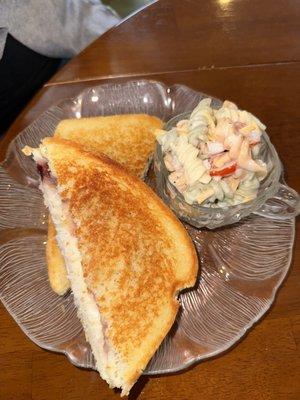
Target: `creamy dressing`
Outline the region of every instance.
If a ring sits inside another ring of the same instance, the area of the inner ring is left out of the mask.
[[[239,110],[235,104],[225,100],[222,107],[217,110],[211,107],[211,99],[207,98],[201,100],[197,107],[192,112],[189,119],[180,120],[176,126],[169,131],[160,131],[156,137],[162,148],[166,168],[170,173],[168,179],[184,197],[187,203],[197,203],[205,206],[218,207],[224,207],[249,201],[256,198],[260,182],[267,174],[267,166],[260,158],[261,136],[266,127],[253,115],[246,111]]]

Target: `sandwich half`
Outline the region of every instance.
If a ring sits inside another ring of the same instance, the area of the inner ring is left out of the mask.
[[[85,150],[90,151],[96,154],[103,153],[121,164],[138,177],[143,177],[148,168],[149,156],[153,153],[155,144],[155,130],[162,128],[163,122],[156,117],[143,114],[126,114],[122,115],[118,115],[94,117],[77,119],[67,119],[60,122],[57,127],[54,136],[69,140],[82,146]],[[56,241],[56,231],[53,222],[49,216],[48,225],[48,237],[46,247],[46,255],[48,271],[48,275],[51,288],[59,295],[63,295],[70,289],[65,264]]]
[[[137,176],[141,177],[145,170],[149,156],[153,153],[156,141],[155,133],[156,129],[162,129],[163,123],[158,117],[143,114],[126,114],[122,115],[116,115],[64,120],[59,123],[55,132],[55,136],[74,142],[83,146],[85,150],[98,154],[102,152],[128,169]]]
[[[58,243],[64,258],[79,317],[95,358],[97,368],[102,378],[112,387],[122,388],[122,396],[127,394],[142,372],[173,324],[179,307],[177,295],[180,290],[195,285],[198,266],[197,256],[192,242],[185,229],[172,213],[155,194],[140,180],[107,157],[86,152],[79,146],[58,138],[45,138],[38,149],[24,148],[24,153],[28,155],[32,154],[41,176],[40,188],[43,192],[45,202],[49,209],[56,228]]]

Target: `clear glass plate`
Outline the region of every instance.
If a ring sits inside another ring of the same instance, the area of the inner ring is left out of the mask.
[[[21,153],[21,148],[25,145],[37,146],[42,138],[53,134],[59,121],[67,118],[126,113],[146,113],[158,116],[166,121],[178,114],[193,109],[204,95],[181,85],[167,86],[158,82],[143,80],[117,84],[107,84],[87,89],[75,98],[64,100],[44,113],[12,141],[8,150],[6,160],[0,168],[0,298],[7,309],[28,337],[42,348],[65,354],[74,365],[86,368],[94,368],[94,360],[77,317],[71,292],[60,298],[49,287],[45,258],[45,245],[47,226],[47,213],[43,204],[42,195],[36,187],[38,177],[33,162]],[[195,288],[180,295],[181,308],[174,325],[145,370],[145,374],[157,374],[179,371],[194,363],[223,352],[239,340],[255,322],[259,320],[272,305],[276,293],[290,266],[294,237],[294,217],[299,206],[297,194],[283,191],[285,186],[280,186],[280,193],[270,200],[256,213],[231,226],[211,231],[198,229],[186,225],[198,251],[201,273]],[[154,185],[153,178],[149,177],[148,184]]]

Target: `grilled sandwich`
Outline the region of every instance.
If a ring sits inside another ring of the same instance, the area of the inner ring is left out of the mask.
[[[102,116],[98,117],[75,119],[67,119],[60,122],[55,131],[55,136],[72,141],[81,145],[85,150],[97,153],[103,153],[112,159],[118,162],[137,176],[143,176],[148,158],[153,153],[155,145],[156,137],[154,133],[156,129],[161,129],[163,125],[162,121],[156,117],[143,114],[125,114],[123,115]]]
[[[43,192],[45,203],[49,209],[56,228],[58,242],[65,260],[78,315],[83,325],[87,339],[91,346],[99,373],[111,386],[121,388],[123,396],[127,394],[142,372],[171,327],[175,319],[179,305],[176,297],[180,290],[194,285],[198,267],[196,253],[191,240],[183,226],[152,190],[141,181],[118,164],[107,157],[86,152],[79,146],[58,138],[45,138],[38,149],[24,148],[24,153],[28,155],[32,154],[41,176],[40,188]]]
[[[149,156],[154,152],[155,140],[154,130],[162,128],[163,122],[156,117],[143,114],[129,114],[127,115],[118,115],[64,120],[60,122],[56,129],[55,136],[69,140],[81,145],[86,150],[94,152],[95,154],[104,153],[121,164],[137,176],[142,178],[147,170]],[[56,231],[50,217],[48,223],[48,238],[46,248],[46,255],[49,281],[52,288],[57,294],[62,295],[66,293],[70,287],[64,261],[56,241]]]

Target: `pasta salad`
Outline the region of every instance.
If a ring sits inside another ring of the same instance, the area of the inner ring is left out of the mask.
[[[261,136],[266,127],[262,122],[249,112],[240,110],[235,104],[229,101],[224,101],[221,108],[217,109],[212,108],[210,98],[204,98],[192,112],[189,118],[180,120],[175,127],[168,131],[161,130],[157,131],[157,140],[161,146],[165,165],[169,173],[168,179],[184,197],[185,201],[190,204],[194,203],[211,207],[225,207],[250,201],[256,198],[260,182],[267,174],[267,166],[260,158]]]

